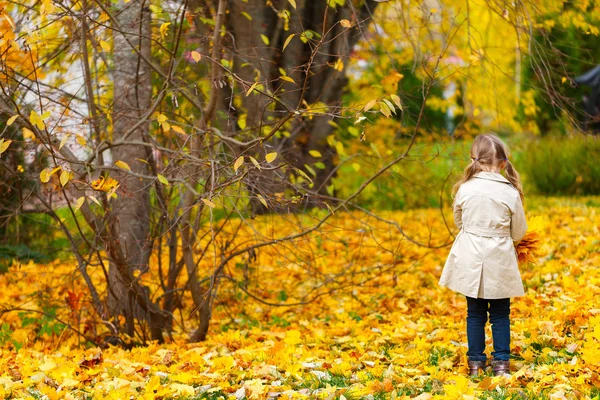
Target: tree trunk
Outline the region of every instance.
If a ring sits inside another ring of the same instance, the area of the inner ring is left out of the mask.
[[[146,320],[150,327],[152,339],[162,340],[162,336],[158,309],[149,298],[148,291],[140,287],[136,294],[130,283],[134,270],[146,271],[152,248],[150,237],[150,183],[144,180],[125,173],[113,174],[119,182],[118,198],[112,201],[112,209],[110,217],[111,233],[114,248],[110,249],[111,259],[109,270],[109,307],[114,315],[123,315],[126,320],[126,332],[133,336],[135,320]],[[113,141],[124,139],[135,141],[146,141],[149,129],[149,122],[145,122],[131,132],[131,128],[142,118],[142,114],[149,108],[152,90],[150,69],[138,53],[150,58],[151,16],[148,2],[141,0],[132,0],[128,2],[120,0],[115,15],[118,25],[114,32],[114,102],[112,111],[113,129]],[[126,162],[135,174],[151,175],[149,164],[138,160],[147,160],[146,148],[142,146],[116,146],[112,151],[113,161],[120,160]]]

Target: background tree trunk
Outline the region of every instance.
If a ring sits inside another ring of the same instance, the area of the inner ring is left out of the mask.
[[[271,100],[265,96],[252,95],[243,97],[243,110],[227,110],[234,120],[246,112],[246,129],[253,129],[256,133],[255,137],[265,134],[263,126],[270,124],[273,115],[280,119],[286,111],[285,106],[293,110],[304,107],[301,103],[310,104],[321,102],[328,106],[331,116],[301,117],[294,118],[287,136],[271,139],[268,145],[294,167],[309,172],[304,165],[314,163],[316,159],[309,155],[309,150],[318,150],[322,155],[321,161],[325,167],[321,169],[315,167],[314,188],[324,192],[333,173],[335,152],[326,141],[334,129],[329,122],[339,111],[344,86],[347,80],[345,66],[341,71],[333,67],[338,60],[347,65],[350,54],[378,3],[373,1],[366,1],[358,8],[350,1],[336,8],[328,6],[326,1],[297,0],[295,10],[287,0],[272,1],[273,7],[266,6],[264,0],[249,0],[245,2],[232,2],[226,28],[232,35],[231,49],[235,74],[247,82],[259,81],[285,105],[278,104],[270,110],[266,110]],[[251,191],[260,193],[266,197],[272,193],[283,192],[289,184],[282,171],[267,173],[261,170],[259,176],[253,177]],[[300,40],[301,35],[308,30],[317,33],[306,43]],[[282,68],[295,83],[280,80]],[[339,22],[344,19],[352,22],[353,28],[345,28]],[[285,41],[292,34],[296,35],[282,52]],[[280,15],[289,12],[289,25]],[[318,205],[318,199],[307,199],[310,205]],[[256,201],[255,212],[265,209]]]

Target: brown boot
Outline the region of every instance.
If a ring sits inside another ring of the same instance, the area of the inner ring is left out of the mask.
[[[510,363],[509,361],[499,360],[492,360],[491,364],[494,376],[499,376],[507,374],[510,374]]]
[[[469,376],[477,376],[479,373],[484,371],[486,366],[486,361],[471,361],[469,360],[468,362]]]

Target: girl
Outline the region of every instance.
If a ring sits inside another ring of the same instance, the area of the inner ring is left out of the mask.
[[[523,295],[524,291],[518,267],[514,244],[522,239],[527,229],[523,206],[523,194],[519,175],[508,159],[508,149],[500,139],[492,133],[476,136],[471,149],[471,163],[466,169],[463,177],[454,187],[455,198],[453,208],[455,222],[460,231],[455,240],[447,260],[439,284],[467,296],[467,327],[469,375],[474,376],[485,369],[486,364],[484,328],[489,314],[494,348],[492,364],[494,376],[509,373],[510,342],[510,298]],[[500,174],[506,170],[506,178]]]

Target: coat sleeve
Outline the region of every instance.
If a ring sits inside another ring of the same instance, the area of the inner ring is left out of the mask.
[[[454,220],[455,224],[459,230],[462,229],[462,208],[460,200],[460,188],[459,190],[456,194],[456,196],[453,204],[453,208]]]
[[[516,204],[515,204],[513,213],[511,219],[511,236],[513,241],[518,242],[523,238],[527,230],[527,224],[523,206],[520,196],[517,196]]]

